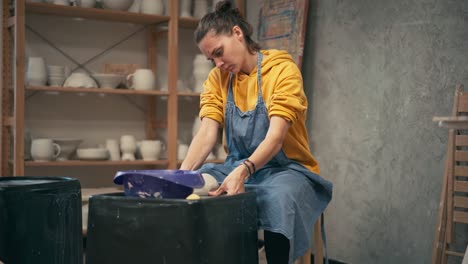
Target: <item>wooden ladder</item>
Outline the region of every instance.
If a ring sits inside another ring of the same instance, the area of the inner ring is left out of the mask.
[[[462,224],[468,224],[468,195],[468,162],[468,134],[466,129],[450,129],[449,134],[445,166],[436,229],[436,234],[433,246],[432,264],[447,263],[448,256],[454,256],[463,257],[464,253],[454,251],[450,247],[454,242],[455,223]],[[468,113],[468,92],[464,92],[463,85],[459,85],[456,89],[452,113],[452,117],[466,116]]]

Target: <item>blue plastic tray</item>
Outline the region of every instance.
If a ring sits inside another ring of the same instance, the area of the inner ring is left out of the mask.
[[[156,198],[185,198],[193,192],[193,188],[198,188],[203,187],[205,183],[200,173],[194,171],[180,170],[134,170],[130,171],[119,171],[114,178],[114,183],[121,185],[124,185],[125,195],[128,196],[147,198],[151,197]]]

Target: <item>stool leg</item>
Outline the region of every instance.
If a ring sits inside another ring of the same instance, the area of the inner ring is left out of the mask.
[[[314,226],[313,236],[315,248],[314,260],[314,264],[323,264],[323,244],[321,230],[321,218],[319,217],[315,223]],[[296,260],[294,264],[311,264],[311,255],[312,251],[309,249],[303,256]]]
[[[306,253],[294,262],[294,264],[311,264],[311,256],[312,252],[309,248]]]
[[[314,264],[323,264],[323,245],[321,229],[321,218],[319,217],[314,225],[314,241],[315,245]]]

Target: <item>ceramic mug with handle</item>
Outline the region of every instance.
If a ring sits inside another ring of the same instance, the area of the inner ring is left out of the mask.
[[[128,87],[130,87],[130,89],[141,90],[153,90],[155,85],[155,77],[153,71],[150,69],[138,69],[133,73],[128,75],[127,77]]]
[[[52,139],[34,139],[33,141],[32,139],[31,150],[31,155],[34,161],[50,161],[56,159],[60,154],[61,150],[59,145],[55,143],[54,143]]]

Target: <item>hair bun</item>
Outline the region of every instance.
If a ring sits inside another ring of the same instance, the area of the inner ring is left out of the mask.
[[[232,8],[232,3],[229,1],[224,0],[226,1],[221,1],[216,4],[216,12],[223,13],[225,13],[231,10]]]

